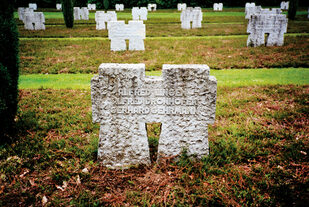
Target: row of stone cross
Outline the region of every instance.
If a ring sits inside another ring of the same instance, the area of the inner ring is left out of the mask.
[[[126,25],[124,21],[117,21],[117,15],[115,11],[109,11],[106,13],[103,11],[99,11],[95,13],[96,28],[97,30],[108,29],[108,36],[111,41],[111,50],[114,51],[126,50],[126,46],[125,39],[129,40],[129,50],[144,50],[144,41],[146,34],[145,26],[142,21],[147,20],[148,10],[146,7],[132,7],[132,20]],[[287,31],[287,25],[288,21],[286,17],[282,12],[280,8],[268,9],[264,9],[260,6],[256,6],[255,3],[246,3],[245,10],[245,18],[249,20],[247,30],[250,34],[247,41],[247,46],[258,46],[262,45],[271,46],[281,46],[284,42],[284,35]],[[29,4],[29,8],[18,7],[19,19],[23,21],[25,29],[30,30],[45,30],[45,18],[43,12],[33,12],[37,8],[36,4]],[[201,28],[202,26],[203,15],[201,7],[188,7],[184,4],[178,4],[178,9],[182,10],[180,18],[181,22],[181,28],[185,29],[196,28]],[[88,7],[74,7],[74,20],[89,20],[89,11]],[[287,6],[289,2],[284,2],[281,5]],[[89,5],[89,7],[93,7],[93,5]]]
[[[216,11],[222,11],[223,9],[223,3],[214,3],[213,6],[213,10]],[[185,3],[178,3],[177,6],[178,11],[182,11],[187,9],[187,4]]]

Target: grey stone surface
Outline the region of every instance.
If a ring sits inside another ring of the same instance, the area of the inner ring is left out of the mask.
[[[177,6],[178,11],[181,11],[186,9],[187,7],[186,3],[178,3]]]
[[[45,17],[43,13],[44,12],[25,12],[24,15],[24,21],[23,19],[24,24],[24,28],[27,30],[45,30]]]
[[[34,12],[34,10],[30,8],[20,7],[18,8],[18,12],[19,20],[25,21],[24,20],[24,16],[26,12]]]
[[[148,11],[146,7],[142,7],[138,8],[139,7],[133,7],[132,10],[132,19],[135,20],[147,20]]]
[[[58,3],[57,5],[56,3],[56,8],[57,10],[61,10],[62,8],[62,4]]]
[[[248,7],[246,10],[246,17],[244,18],[249,19],[250,19],[252,15],[257,15],[261,14],[270,15],[274,15],[281,14],[282,12],[280,8],[264,9],[260,6],[251,6],[253,7]]]
[[[282,46],[284,43],[284,35],[287,31],[288,20],[284,14],[281,14],[281,9],[263,9],[259,12],[254,14],[250,17],[247,29],[247,33],[251,33],[250,34],[247,41],[247,46],[252,46],[254,47],[263,45],[270,46]],[[265,41],[265,34],[268,35]]]
[[[89,11],[87,7],[83,7],[79,8],[80,7],[75,7],[73,8],[74,10],[74,20],[89,20]]]
[[[28,6],[30,9],[37,10],[37,4],[35,3],[29,3]]]
[[[216,11],[222,11],[223,9],[223,3],[214,3],[213,6],[213,10]]]
[[[156,11],[157,8],[157,4],[148,4],[147,8],[148,6],[148,11]]]
[[[124,11],[124,5],[122,4],[115,4],[115,10],[118,11]]]
[[[141,164],[150,164],[149,149],[145,123],[159,122],[162,123],[162,128],[159,141],[158,152],[158,162],[164,157],[177,157],[183,150],[187,151],[188,155],[195,155],[200,158],[209,154],[208,135],[208,124],[214,123],[216,107],[216,98],[217,82],[215,77],[209,75],[209,67],[206,65],[163,65],[162,72],[162,77],[145,77],[145,64],[114,64],[101,64],[99,68],[99,75],[92,78],[91,83],[92,112],[93,122],[100,123],[100,127],[98,157],[99,162],[104,166],[112,168],[126,168],[132,165]]]
[[[256,6],[254,2],[250,2],[252,3],[246,3],[245,6],[245,18],[248,19],[249,19],[252,14],[253,14],[255,10],[255,6]]]
[[[97,11],[95,14],[96,28],[97,30],[101,30],[106,29],[106,22],[108,25],[108,22],[113,21],[117,21],[117,15],[115,11],[107,11],[107,13],[106,13],[103,11]]]
[[[194,28],[201,28],[202,26],[201,21],[202,23],[203,15],[201,8],[199,7],[191,8],[193,7],[188,7],[187,9],[183,10],[180,17],[181,23],[181,28],[184,29],[191,29],[191,27]],[[192,27],[191,25],[192,22]]]
[[[96,9],[96,4],[88,4],[87,7],[89,11],[95,11]]]
[[[288,10],[289,8],[289,1],[282,1],[280,5],[280,8],[283,10]]]
[[[111,50],[114,51],[119,51],[126,50],[126,41],[124,40],[129,40],[129,50],[145,50],[144,41],[146,37],[146,28],[142,21],[130,21],[126,25],[124,21],[110,21],[108,25],[108,37],[111,41]]]

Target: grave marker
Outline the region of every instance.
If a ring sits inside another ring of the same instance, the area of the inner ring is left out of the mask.
[[[146,7],[142,7],[138,8],[139,7],[133,7],[132,10],[132,19],[135,20],[147,20],[148,11]]]
[[[92,116],[94,122],[100,123],[100,127],[98,157],[99,162],[104,166],[112,168],[127,168],[132,165],[143,164],[150,164],[148,140],[146,132],[145,123],[160,122],[162,126],[158,149],[158,161],[164,157],[172,157],[179,156],[183,150],[187,151],[188,155],[195,155],[200,158],[209,154],[208,135],[208,124],[213,124],[215,119],[217,82],[215,77],[209,75],[209,67],[206,65],[163,65],[162,72],[162,77],[145,77],[145,64],[101,64],[99,68],[99,75],[93,77],[91,81]]]
[[[214,3],[213,6],[213,10],[216,11],[222,11],[223,9],[223,3]]]
[[[80,7],[75,7],[73,8],[74,10],[74,20],[89,20],[89,11],[87,7],[83,7],[79,8]]]
[[[247,33],[251,33],[250,34],[247,41],[247,46],[254,46],[254,47],[263,45],[270,46],[282,46],[284,43],[284,35],[287,31],[288,20],[284,14],[281,14],[281,9],[261,9],[250,17],[247,29]],[[265,41],[265,34],[268,35]]]
[[[34,12],[34,10],[30,8],[20,7],[18,8],[18,12],[19,20],[25,21],[24,20],[24,16],[26,12]]]
[[[56,8],[57,10],[61,10],[62,8],[62,4],[56,4]]]
[[[117,15],[115,11],[107,11],[107,13],[106,13],[103,11],[97,11],[95,14],[96,28],[97,30],[101,30],[106,29],[106,22],[108,25],[108,22],[113,21],[117,21]]]
[[[24,15],[24,28],[27,30],[45,30],[45,18],[43,12],[25,12]]]
[[[148,4],[148,11],[156,11],[157,8],[157,4]]]
[[[124,5],[122,4],[115,4],[115,10],[118,11],[124,11]]]
[[[96,8],[96,4],[88,4],[87,7],[89,11],[94,10],[95,12]]]
[[[126,50],[126,40],[129,40],[129,50],[145,50],[144,44],[144,40],[146,37],[146,31],[145,24],[143,24],[143,21],[130,21],[126,25],[124,21],[110,21],[108,25],[108,37],[111,41],[111,50],[114,51],[119,51]]]
[[[178,11],[181,11],[186,9],[187,7],[186,3],[178,3],[177,6]]]
[[[289,1],[282,1],[280,5],[280,8],[283,10],[288,10],[289,8]]]
[[[29,3],[28,6],[30,9],[37,10],[37,4],[35,3]]]
[[[256,6],[255,3],[251,2],[253,3],[246,3],[245,8],[245,19],[249,19],[250,17],[254,12]]]
[[[191,8],[193,7],[188,7],[187,9],[183,10],[180,17],[181,23],[181,28],[186,29],[191,29],[191,21],[192,23],[192,28],[201,28],[202,26],[201,21],[202,23],[203,14],[201,8],[199,7]]]

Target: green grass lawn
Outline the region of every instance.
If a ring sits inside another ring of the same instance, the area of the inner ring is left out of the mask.
[[[155,205],[196,206],[291,206],[295,203],[308,203],[307,192],[308,181],[309,126],[308,85],[266,85],[268,86],[218,87],[216,118],[215,124],[209,126],[210,155],[199,161],[191,161],[184,154],[178,162],[166,162],[159,165],[154,162],[148,167],[142,166],[125,170],[112,170],[99,166],[96,159],[98,144],[99,124],[93,124],[91,118],[91,108],[90,91],[66,89],[59,90],[45,89],[24,89],[20,91],[19,111],[16,119],[17,123],[15,131],[18,141],[0,147],[1,190],[0,199],[0,206],[14,206],[17,200],[23,206],[35,205],[40,206],[45,195],[50,206],[108,206],[151,206]],[[160,129],[155,125],[148,131],[151,156],[155,158]],[[82,172],[86,167],[89,173]]]
[[[254,48],[246,46],[247,36],[220,36],[215,38],[203,37],[184,37],[176,38],[172,37],[162,38],[151,38],[145,40],[145,51],[130,51],[114,52],[110,51],[110,41],[107,39],[93,39],[89,38],[83,39],[76,38],[58,39],[25,39],[20,41],[20,68],[21,74],[26,74],[47,73],[51,74],[68,73],[97,73],[98,66],[102,63],[145,63],[147,71],[160,70],[163,64],[206,64],[212,69],[229,69],[233,68],[238,69],[249,68],[277,68],[298,67],[305,68],[309,66],[309,56],[308,51],[309,45],[308,36],[287,36],[285,39],[285,45],[281,47],[258,47]]]
[[[217,78],[218,82],[218,86],[239,87],[249,86],[272,85],[284,85],[288,84],[303,85],[309,85],[309,69],[307,68],[292,69],[288,68],[280,69],[246,69],[236,70],[238,69],[230,70],[211,70],[211,74]],[[19,83],[19,89],[36,89],[40,88],[61,89],[90,89],[90,81],[94,74],[60,74],[56,75],[48,74],[50,75],[40,74],[33,74],[29,75],[24,75],[20,76]],[[152,76],[160,76],[162,71],[147,71],[145,75]]]

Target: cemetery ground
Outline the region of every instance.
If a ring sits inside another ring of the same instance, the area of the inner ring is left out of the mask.
[[[16,120],[16,132],[17,140],[0,148],[0,205],[9,206],[42,205],[42,200],[47,199],[47,205],[78,206],[83,205],[98,206],[102,205],[125,206],[201,206],[205,205],[232,206],[281,206],[304,205],[309,202],[309,165],[308,161],[309,145],[309,68],[309,22],[301,12],[295,21],[290,21],[284,47],[268,47],[246,48],[246,25],[242,8],[230,8],[224,13],[206,11],[202,30],[180,30],[179,14],[174,10],[160,10],[152,14],[146,24],[146,50],[141,52],[110,52],[106,31],[95,32],[95,23],[77,22],[72,30],[66,29],[58,13],[48,10],[54,18],[47,18],[47,30],[28,32],[19,27],[20,33],[20,83],[19,110]],[[210,155],[198,161],[190,160],[184,152],[178,161],[165,160],[160,165],[155,162],[156,153],[160,131],[160,123],[148,123],[147,130],[152,160],[151,166],[134,166],[126,170],[112,170],[99,166],[96,159],[98,146],[99,124],[92,124],[90,89],[89,81],[102,62],[135,63],[146,63],[147,75],[159,75],[163,64],[208,64],[218,80],[216,120],[214,125],[209,125]],[[128,11],[118,14],[121,19],[129,18]]]

